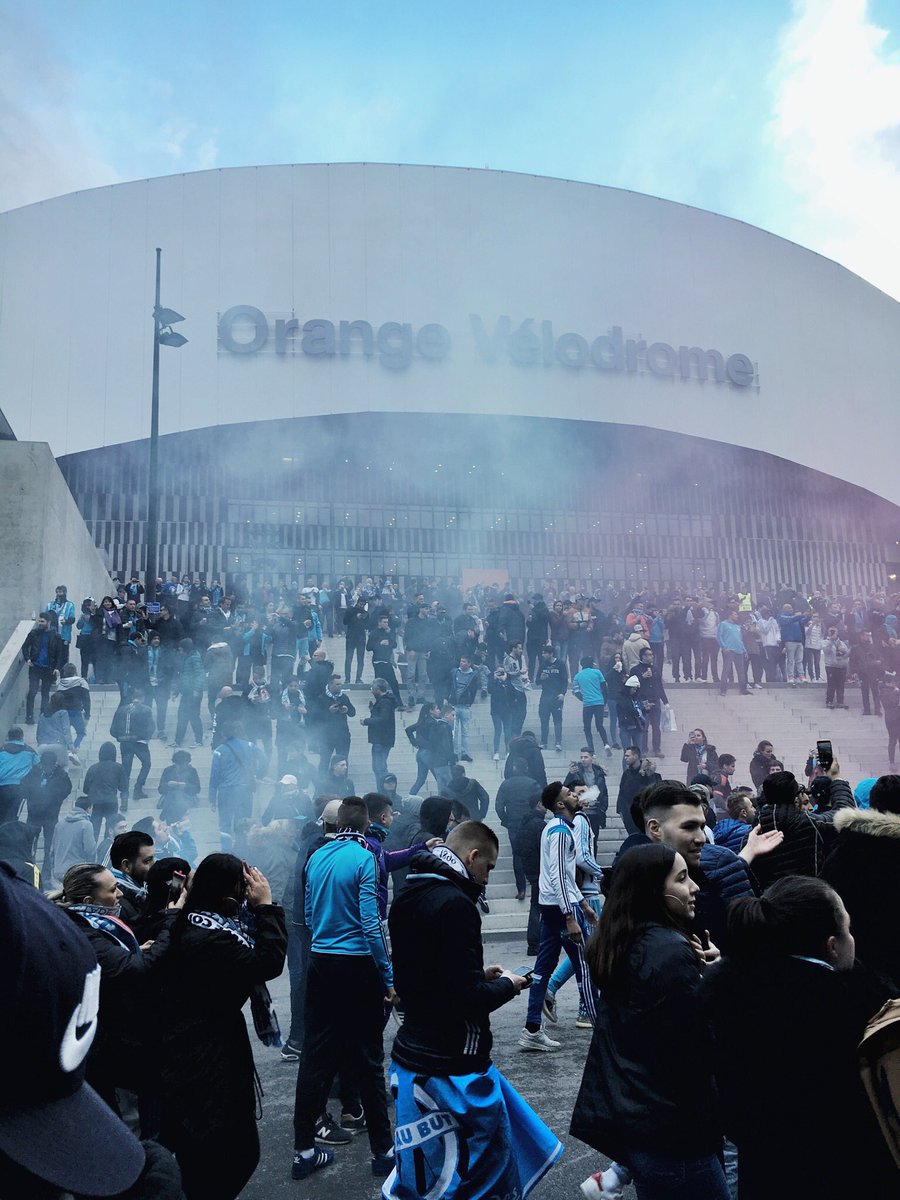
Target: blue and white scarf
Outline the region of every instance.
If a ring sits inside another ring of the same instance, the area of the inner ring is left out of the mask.
[[[114,940],[129,953],[138,953],[140,949],[137,939],[130,927],[118,917],[119,906],[112,908],[104,906],[87,904],[68,905],[70,911],[78,913],[90,927],[103,933]]]
[[[212,932],[224,933],[234,938],[249,950],[253,950],[255,943],[255,922],[249,908],[242,907],[240,921],[212,911],[192,911],[187,914],[187,921],[193,927]],[[259,982],[250,988],[251,1013],[258,1038],[267,1046],[278,1048],[283,1044],[278,1020],[266,984]]]

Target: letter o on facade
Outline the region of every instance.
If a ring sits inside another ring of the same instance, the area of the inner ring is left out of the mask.
[[[674,376],[678,366],[678,355],[674,347],[666,343],[656,342],[647,347],[646,354],[646,362],[649,370],[655,374],[662,376]]]
[[[558,361],[565,366],[576,368],[583,367],[588,363],[590,354],[588,342],[584,337],[572,332],[562,334],[555,342],[555,351]]]
[[[229,352],[239,354],[249,354],[257,352],[266,344],[269,334],[268,322],[264,313],[256,307],[247,305],[238,305],[231,308],[220,316],[218,331],[220,345]],[[254,335],[250,341],[237,341],[234,336],[234,323],[249,321],[254,329]]]

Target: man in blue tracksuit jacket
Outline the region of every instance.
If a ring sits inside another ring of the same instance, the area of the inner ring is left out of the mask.
[[[383,1035],[385,1002],[394,1002],[393,976],[383,925],[378,911],[376,861],[364,838],[370,817],[364,801],[352,796],[343,801],[338,813],[338,834],[309,858],[306,869],[305,912],[311,939],[307,989],[305,1038],[295,1097],[293,1178],[302,1179],[333,1161],[333,1151],[315,1147],[316,1123],[324,1108],[335,1075],[340,1069],[347,1081],[357,1084],[365,1113],[374,1175],[385,1176],[393,1169],[393,1147],[383,1076]]]

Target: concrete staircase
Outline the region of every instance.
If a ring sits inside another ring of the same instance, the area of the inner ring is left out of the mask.
[[[888,771],[885,728],[881,718],[861,716],[858,690],[848,689],[847,699],[852,711],[826,710],[822,685],[770,686],[744,697],[733,690],[721,698],[715,685],[666,683],[678,724],[678,733],[663,735],[664,756],[654,760],[662,777],[685,780],[685,767],[680,761],[681,747],[691,727],[700,725],[719,752],[731,752],[738,758],[734,784],[750,783],[749,762],[759,740],[769,738],[787,768],[801,777],[806,756],[819,737],[831,739],[844,776],[853,786],[862,777]],[[492,727],[487,700],[475,704],[470,725],[470,752],[474,761],[466,766],[468,774],[481,782],[493,800],[487,819],[500,838],[501,855],[487,892],[491,911],[481,919],[486,936],[524,936],[529,904],[517,901],[508,839],[494,814],[493,801],[502,779],[503,762],[492,761]],[[119,699],[116,687],[92,687],[92,718],[80,753],[81,767],[72,767],[73,799],[79,794],[84,772],[97,758],[99,746],[109,738],[109,727]],[[201,801],[192,813],[192,828],[201,856],[219,848],[215,817],[205,802],[205,789],[210,770],[209,719],[203,704],[205,746],[190,752],[203,786]],[[608,866],[626,833],[615,807],[622,767],[621,750],[607,760],[595,735],[599,761],[607,771],[610,800],[607,828],[599,835],[598,860]],[[581,705],[571,695],[565,702],[562,752],[544,751],[548,778],[562,778],[582,746]],[[367,712],[368,692],[364,687],[350,689],[359,715],[352,721],[351,774],[362,793],[372,786],[369,750],[359,718]],[[134,820],[156,812],[157,786],[163,768],[171,762],[172,752],[163,741],[151,742],[152,767],[146,787],[148,800],[130,802],[128,817]],[[398,776],[401,792],[407,791],[415,776],[414,753],[401,727],[415,720],[415,712],[398,716],[397,742],[388,764]],[[260,784],[255,801],[257,814],[267,804],[276,780],[272,778]],[[530,694],[526,727],[538,731],[537,694]],[[336,639],[329,643],[330,657],[342,661],[342,644]],[[169,706],[168,733],[173,734],[177,704]],[[188,735],[186,749],[194,739]]]

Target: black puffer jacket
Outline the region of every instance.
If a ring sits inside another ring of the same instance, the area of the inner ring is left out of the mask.
[[[717,1153],[722,1141],[713,1085],[711,1037],[696,1003],[701,967],[686,938],[673,929],[654,924],[645,928],[635,940],[624,977],[616,987],[601,991],[592,1041],[571,1124],[571,1134],[612,1158],[627,1158],[629,1150],[642,1150],[681,1159]]]
[[[831,790],[832,810],[826,814],[818,815],[801,810],[792,804],[762,804],[759,810],[759,824],[764,833],[776,829],[784,832],[784,841],[776,850],[754,859],[752,869],[761,890],[787,875],[819,876],[824,863],[826,850],[834,830],[834,819],[841,809],[855,809],[855,804],[849,786],[844,780],[832,780]]]
[[[489,1014],[515,996],[515,989],[510,979],[485,980],[480,917],[476,903],[482,887],[427,850],[414,855],[404,887],[394,899],[389,916],[395,987],[404,1005],[404,1022],[394,1042],[392,1056],[402,1067],[428,1075],[447,1076],[483,1072],[490,1066],[492,1043]]]
[[[824,864],[822,876],[840,895],[850,915],[859,960],[900,989],[900,814],[867,810],[845,809],[835,814],[836,841]]]

